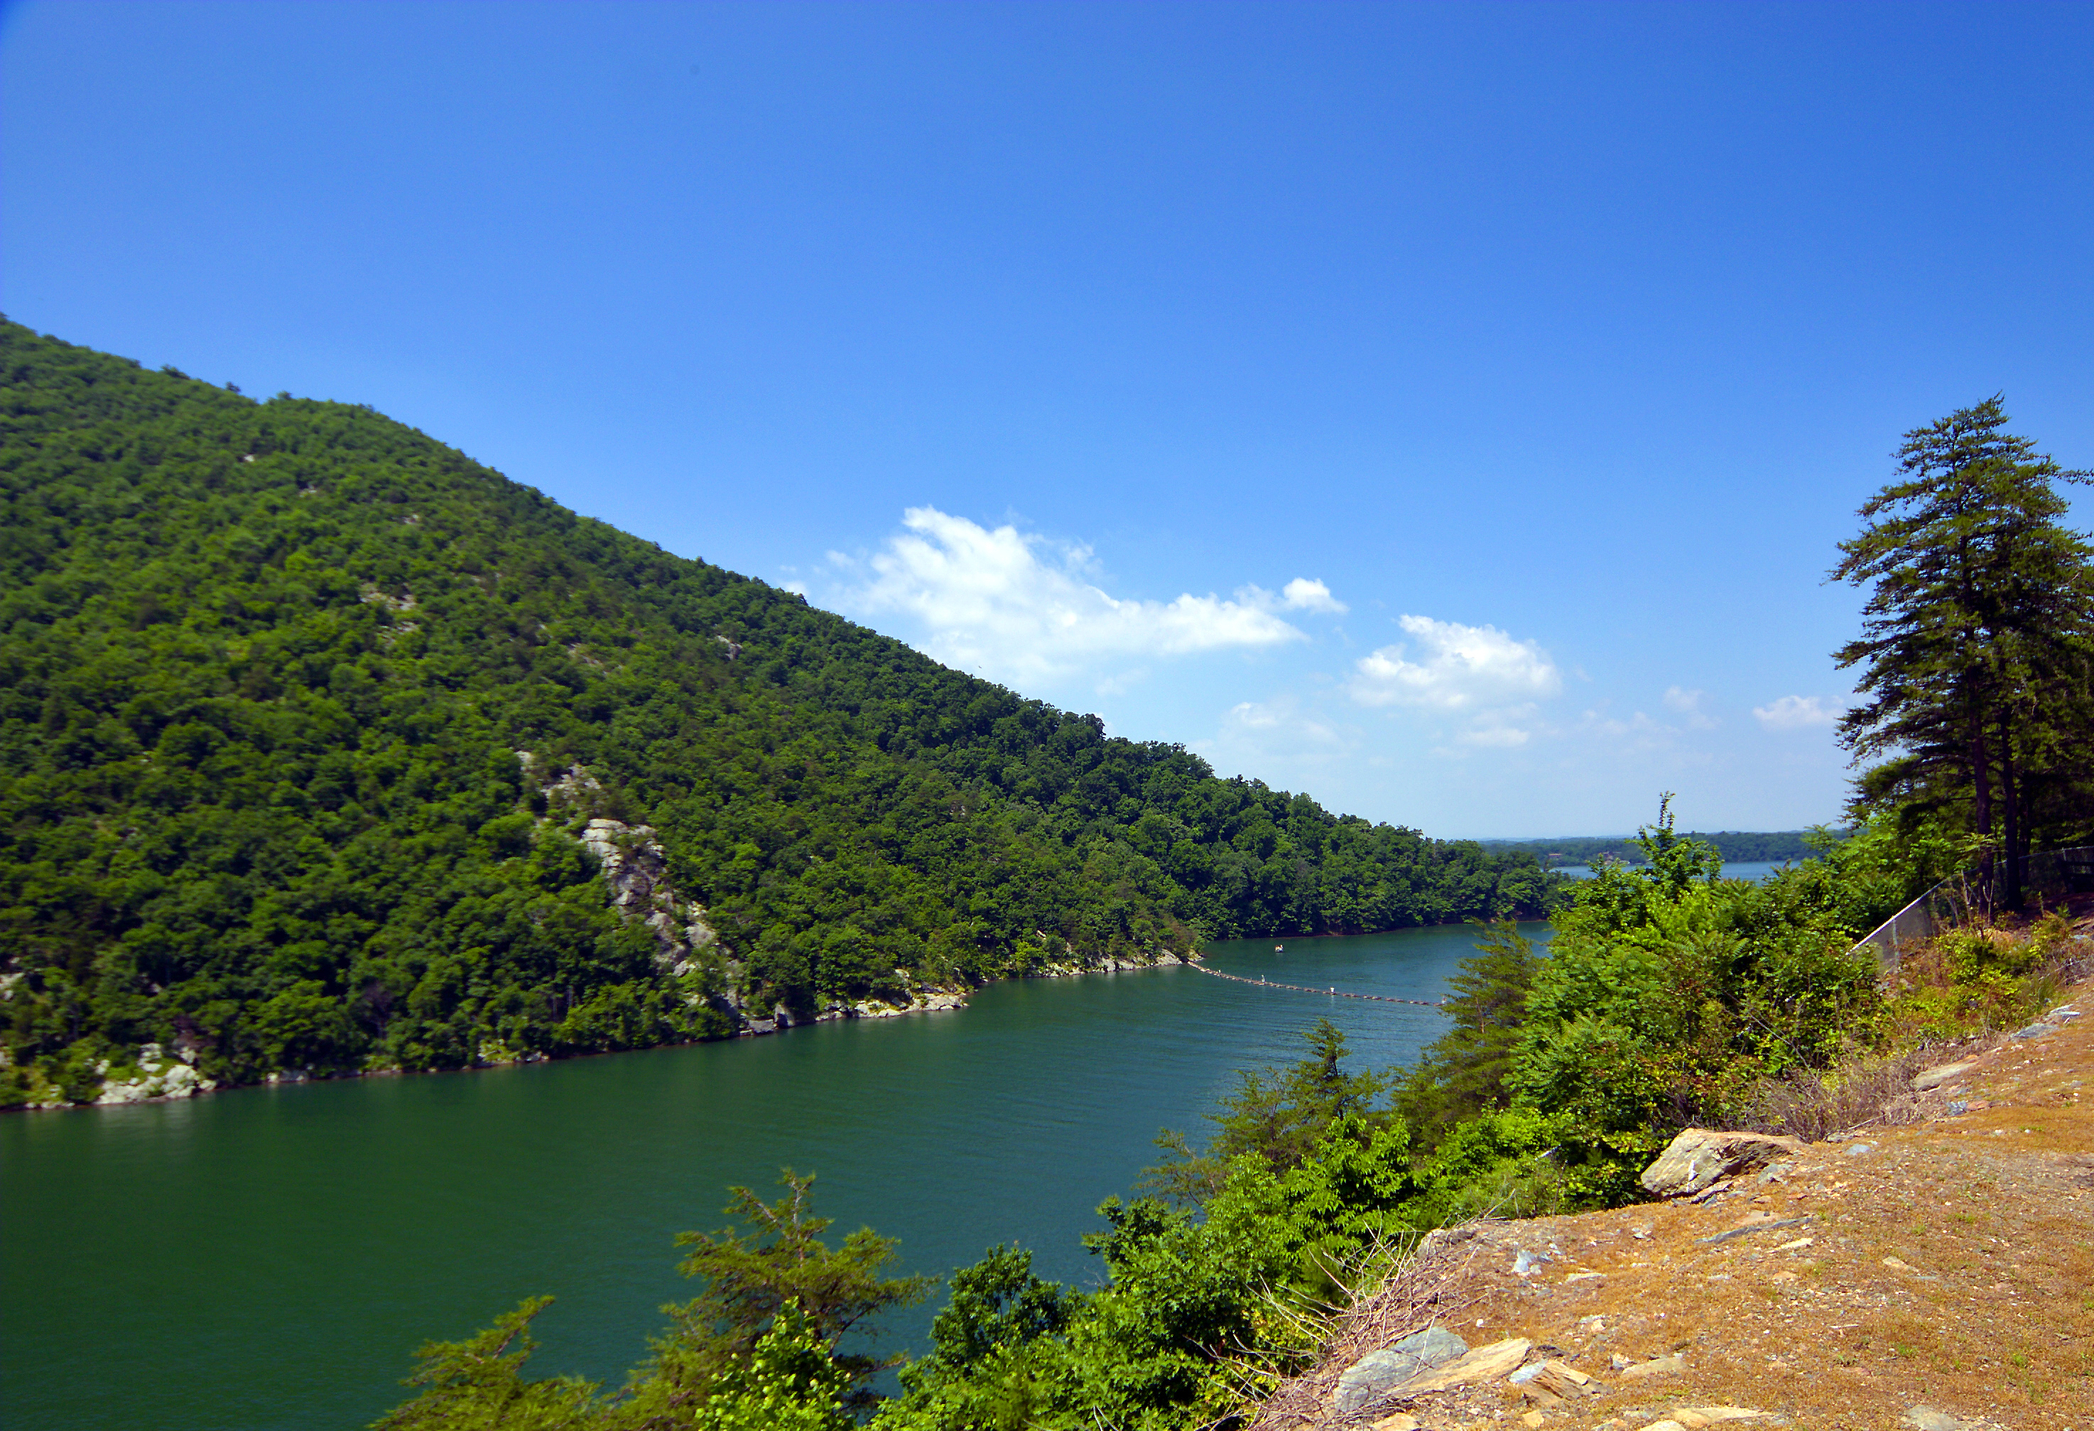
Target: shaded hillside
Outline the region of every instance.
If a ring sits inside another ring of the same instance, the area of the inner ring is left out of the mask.
[[[781,591],[586,520],[367,407],[278,397],[268,402],[0,325],[0,752],[0,923],[5,939],[5,1038],[16,1102],[31,1083],[87,1098],[149,1042],[185,1053],[207,1077],[245,1081],[279,1068],[452,1067],[478,1058],[628,1047],[732,1032],[739,1003],[796,1007],[1005,976],[1050,962],[1150,955],[1207,936],[1376,929],[1543,908],[1551,886],[1534,859],[1328,814],[1308,798],[1214,775],[1182,747],[1105,739],[1101,725],[961,674]],[[600,859],[669,881],[620,917]]]

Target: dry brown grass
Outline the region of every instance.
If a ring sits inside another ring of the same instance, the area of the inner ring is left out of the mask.
[[[1701,1204],[1645,1204],[1598,1214],[1475,1224],[1466,1237],[1441,1239],[1354,1313],[1315,1371],[1278,1389],[1258,1422],[1265,1431],[1366,1425],[1394,1409],[1386,1404],[1349,1417],[1319,1419],[1340,1373],[1361,1355],[1438,1319],[1475,1345],[1521,1335],[1605,1383],[1600,1394],[1538,1408],[1546,1426],[1561,1431],[1643,1427],[1677,1405],[1737,1404],[1780,1414],[1804,1431],[1897,1431],[1907,1408],[1924,1402],[1978,1425],[2022,1431],[2094,1431],[2094,1094],[2094,1004],[2082,1003],[2089,1016],[2044,1039],[1935,1049],[1849,1076],[1847,1091],[1802,1092],[1780,1116],[1851,1137],[1813,1145],[1776,1181],[1742,1178]],[[1497,1385],[1407,1403],[1426,1428],[1507,1428],[1531,1408],[1515,1388]],[[1948,1119],[1939,1107],[1901,1102],[1899,1076],[1949,1058],[1977,1060],[1957,1095],[1983,1110]],[[1687,1363],[1681,1375],[1631,1382],[1609,1368],[1615,1354],[1638,1361],[1678,1351]],[[1515,1251],[1553,1246],[1563,1254],[1538,1277],[1522,1281],[1509,1271]],[[1713,1243],[1701,1240],[1749,1222],[1809,1218],[1808,1223]],[[1866,1141],[1871,1151],[1849,1158],[1848,1144]],[[2094,985],[2064,991],[2087,1001]]]
[[[1383,1411],[1328,1416],[1324,1409],[1342,1371],[1361,1357],[1436,1324],[1452,1326],[1467,1319],[1480,1299],[1488,1295],[1478,1282],[1476,1260],[1495,1251],[1478,1233],[1488,1222],[1471,1222],[1433,1233],[1395,1265],[1372,1296],[1359,1300],[1341,1314],[1314,1370],[1283,1383],[1261,1406],[1254,1425],[1261,1431],[1280,1431],[1301,1426],[1344,1427],[1367,1423]]]
[[[1874,1128],[1911,1126],[1943,1114],[1945,1100],[1939,1092],[1915,1092],[1911,1081],[1918,1072],[1943,1064],[1971,1059],[1999,1045],[2004,1036],[1995,1032],[1952,1043],[1929,1044],[1890,1055],[1858,1058],[1829,1074],[1803,1069],[1767,1083],[1733,1126],[1748,1130],[1794,1136],[1809,1142],[1820,1142]]]

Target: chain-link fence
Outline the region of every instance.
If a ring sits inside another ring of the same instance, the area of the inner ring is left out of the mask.
[[[1897,967],[1899,947],[1909,941],[1927,938],[1968,919],[1973,910],[1988,911],[1994,906],[1993,893],[1975,872],[1966,872],[1946,879],[1922,894],[1853,946],[1853,953],[1872,946],[1880,968],[1887,970]],[[2030,855],[2024,873],[2025,898],[2056,904],[2073,894],[2094,893],[2094,846],[2081,846]]]

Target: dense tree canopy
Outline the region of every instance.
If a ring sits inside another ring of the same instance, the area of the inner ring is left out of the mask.
[[[779,590],[588,521],[368,408],[279,396],[268,403],[5,326],[0,336],[0,899],[7,1099],[88,1098],[153,1043],[224,1082],[286,1068],[439,1067],[498,1057],[631,1047],[731,1031],[729,996],[788,1008],[1187,946],[1196,938],[1387,928],[1545,909],[1552,885],[1536,861],[1327,812],[1308,797],[1223,778],[1182,747],[1107,738],[1097,718],[1069,714],[955,671]],[[655,827],[671,879],[720,933],[714,956],[665,969],[650,930],[619,915],[576,831],[592,816]]]

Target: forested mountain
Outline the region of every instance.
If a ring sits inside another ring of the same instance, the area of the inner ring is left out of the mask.
[[[1533,858],[1327,813],[1310,798],[1215,774],[1182,747],[1105,738],[1102,725],[954,671],[789,594],[587,520],[367,407],[278,396],[268,402],[0,324],[0,381],[0,883],[7,1099],[88,1098],[156,1043],[216,1081],[248,1081],[280,1068],[453,1067],[481,1058],[629,1047],[732,1032],[740,1005],[791,1008],[994,978],[1054,963],[1182,950],[1197,937],[1374,929],[1544,909],[1552,882]],[[602,866],[628,872],[623,911]]]

